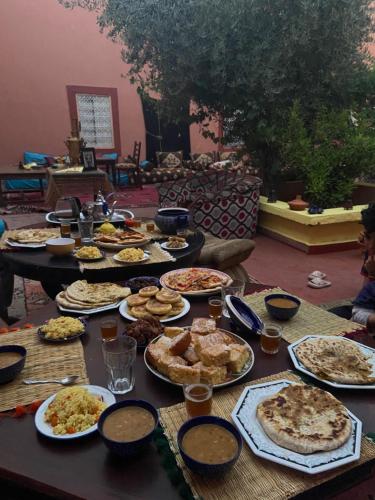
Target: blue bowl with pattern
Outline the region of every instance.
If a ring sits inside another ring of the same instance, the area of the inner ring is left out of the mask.
[[[7,356],[9,364],[5,364],[4,368],[0,368],[0,384],[7,383],[11,381],[23,370],[25,363],[27,351],[23,346],[17,345],[5,345],[0,347],[0,356],[5,359]]]
[[[230,318],[238,329],[244,331],[249,331],[253,333],[260,334],[264,327],[264,323],[256,313],[240,298],[236,296],[232,295],[228,295],[225,299],[228,311]]]
[[[229,471],[238,459],[242,449],[243,441],[241,436],[236,427],[228,421],[222,418],[214,416],[199,416],[191,419],[185,422],[180,428],[177,435],[177,440],[180,453],[187,467],[193,472],[205,476],[219,476]],[[184,450],[182,444],[185,435],[190,429],[203,424],[215,424],[229,431],[234,437],[237,443],[237,451],[233,458],[223,463],[211,464],[198,461],[187,454]]]
[[[106,408],[101,415],[98,422],[98,430],[105,444],[110,451],[118,455],[127,458],[143,451],[152,440],[154,432],[158,424],[158,413],[155,407],[146,401],[142,400],[127,400],[125,401],[118,402]],[[115,411],[126,407],[138,407],[147,410],[153,417],[154,421],[154,425],[151,431],[146,435],[140,439],[132,441],[116,441],[107,437],[103,431],[103,426],[107,417]]]

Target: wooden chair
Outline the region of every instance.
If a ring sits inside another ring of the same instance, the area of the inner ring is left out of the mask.
[[[140,163],[140,159],[141,147],[142,143],[135,141],[134,143],[133,152],[132,156],[128,156],[128,158],[123,162],[116,165],[117,186],[120,186],[120,175],[122,171],[128,174],[128,187],[138,187],[143,190],[143,186],[141,180],[141,173],[139,165]]]

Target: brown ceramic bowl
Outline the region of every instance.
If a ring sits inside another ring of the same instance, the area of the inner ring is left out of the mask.
[[[50,253],[55,256],[65,256],[70,254],[73,250],[75,246],[75,240],[71,238],[54,238],[46,241],[46,250]]]

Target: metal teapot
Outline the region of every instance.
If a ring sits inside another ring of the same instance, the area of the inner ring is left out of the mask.
[[[109,208],[108,202],[100,190],[99,189],[93,208],[93,216],[94,220],[102,220],[103,218],[107,218],[111,219],[114,213],[114,208],[118,200],[115,200]]]

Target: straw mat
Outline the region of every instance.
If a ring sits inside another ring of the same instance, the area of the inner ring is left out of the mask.
[[[5,249],[9,251],[18,251],[21,249],[18,247],[12,247],[8,246],[5,242],[8,238],[13,236],[16,235],[19,230],[8,230],[3,233],[3,234],[0,239],[0,250],[4,250]],[[60,236],[60,232],[59,229],[53,228],[43,228],[43,231],[47,231],[51,233],[51,238],[58,237]]]
[[[343,336],[348,333],[352,333],[356,331],[366,330],[363,326],[340,317],[329,312],[298,297],[301,302],[300,308],[295,317],[287,321],[279,321],[270,317],[265,307],[264,298],[273,293],[285,293],[285,291],[279,288],[270,289],[248,295],[244,297],[244,301],[255,311],[264,322],[270,322],[278,324],[282,327],[283,337],[288,343],[292,343],[307,335],[313,334],[327,336]]]
[[[135,265],[139,265],[146,266],[149,264],[161,263],[164,262],[173,261],[177,260],[168,252],[164,250],[160,247],[159,243],[151,243],[142,248],[150,253],[150,258],[142,263],[133,262],[135,263],[120,263],[114,260],[112,255],[108,255],[103,259],[99,261],[93,262],[80,262],[79,265],[81,272],[87,269],[101,269],[121,267],[130,267]],[[120,251],[121,250],[117,250],[116,253]],[[109,249],[103,249],[106,251]]]
[[[22,379],[55,379],[70,375],[79,375],[78,384],[89,384],[82,344],[80,340],[56,344],[49,343],[41,341],[37,334],[38,327],[0,335],[0,345],[21,345],[27,349],[25,367],[14,380],[6,384],[0,385],[0,412],[12,409],[19,405],[26,405],[36,400],[44,400],[62,388],[59,384],[24,385]]]
[[[224,476],[220,478],[208,478],[193,474],[186,468],[178,451],[177,440],[177,431],[187,419],[184,402],[170,407],[160,409],[160,421],[177,462],[195,498],[207,500],[220,500],[224,498],[231,498],[231,500],[259,499],[272,500],[283,500],[299,494],[342,474],[348,470],[375,458],[375,444],[362,437],[361,456],[359,461],[322,474],[312,476],[290,469],[260,458],[253,454],[245,442],[239,459],[232,469]],[[263,378],[219,392],[214,394],[212,413],[231,421],[231,413],[239,397],[246,386],[274,380],[287,379],[301,383],[301,379],[288,371]]]
[[[155,223],[154,220],[150,219],[151,220],[143,220],[140,228],[136,228],[136,231],[139,232],[152,239],[155,240],[167,239],[170,235],[162,233],[158,228]],[[154,231],[151,232],[146,230],[146,225],[148,224],[150,223],[154,224]]]

